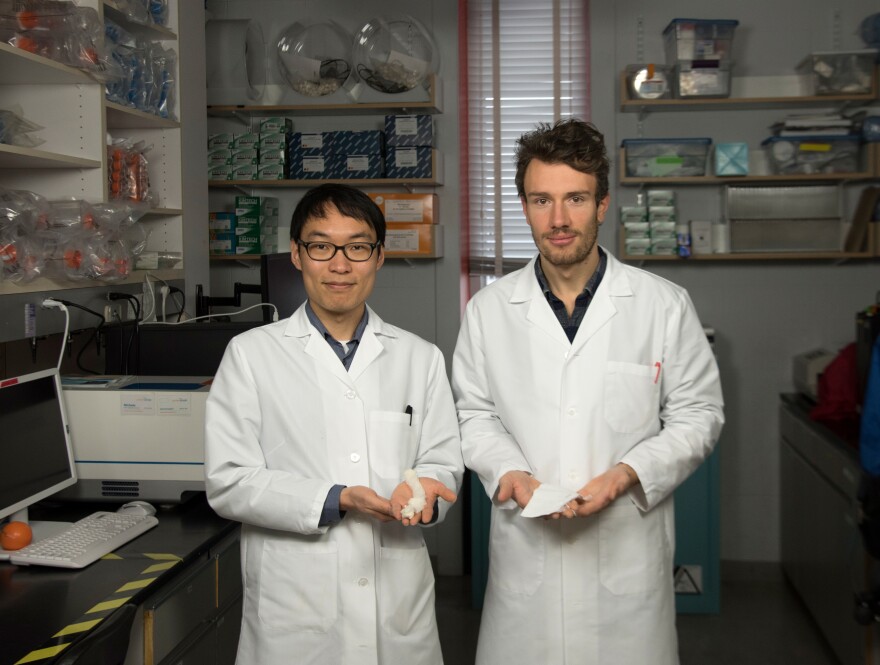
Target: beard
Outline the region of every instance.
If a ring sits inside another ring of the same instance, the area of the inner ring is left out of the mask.
[[[596,245],[598,234],[598,229],[596,225],[590,225],[584,233],[565,227],[543,234],[540,239],[534,238],[542,258],[555,266],[570,266],[585,262]],[[563,248],[555,247],[547,241],[557,235],[575,235],[575,241],[571,246]]]

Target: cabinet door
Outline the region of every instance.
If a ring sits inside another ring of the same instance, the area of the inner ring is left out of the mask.
[[[856,523],[854,499],[841,494],[783,439],[781,449],[782,488],[782,552],[784,569],[839,658],[845,663],[865,662],[866,629],[856,623],[853,617],[853,599],[854,585],[864,585],[864,556]]]
[[[202,625],[210,622],[215,612],[215,562],[209,559],[193,565],[192,570],[185,572],[180,580],[146,604],[144,613],[145,623],[144,630],[145,634],[144,657],[145,665],[153,665],[159,663]]]

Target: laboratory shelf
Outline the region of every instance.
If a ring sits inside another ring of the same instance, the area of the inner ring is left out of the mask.
[[[180,122],[162,117],[122,105],[105,99],[105,106],[108,128],[115,129],[147,129],[154,128],[167,129],[180,128]]]
[[[83,71],[38,55],[36,55],[0,41],[0,84],[6,85],[15,84],[61,84],[94,83],[94,80]]]
[[[5,144],[0,144],[0,168],[33,169],[60,169],[81,168],[90,169],[101,168],[102,164],[100,160],[96,160],[72,156],[30,148]]]
[[[104,0],[103,5],[105,15],[114,21],[123,25],[127,31],[136,36],[151,40],[168,41],[177,39],[177,34],[172,30],[164,26],[151,23],[149,24],[137,23],[129,19],[126,14],[119,6],[116,0]]]
[[[322,184],[346,184],[356,187],[365,187],[376,186],[381,187],[394,185],[407,187],[412,186],[435,186],[443,184],[436,179],[431,178],[421,179],[402,179],[374,178],[372,179],[322,179],[268,180],[208,180],[209,187],[216,188],[236,188],[240,189],[269,188],[310,188]]]
[[[58,281],[46,278],[38,278],[31,281],[23,282],[0,281],[0,295],[22,294],[36,292],[66,290],[83,288],[104,287],[142,283],[147,277],[147,273],[151,277],[166,281],[184,279],[184,270],[180,268],[161,270],[134,270],[124,279],[111,282],[105,282],[97,280],[67,281]]]
[[[651,99],[632,99],[628,97],[626,73],[621,74],[619,87],[620,95],[620,111],[632,113],[661,112],[739,110],[773,109],[797,107],[812,108],[835,107],[843,105],[869,104],[876,100],[878,93],[878,75],[876,69],[871,91],[867,93],[851,94],[798,96],[800,95],[747,97]]]

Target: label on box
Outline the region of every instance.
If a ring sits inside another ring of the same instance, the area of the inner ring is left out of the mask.
[[[418,134],[418,120],[417,116],[397,116],[395,120],[395,131],[398,136],[414,136]]]
[[[419,234],[418,230],[386,230],[385,250],[390,251],[396,251],[417,252],[419,248]]]
[[[323,173],[325,170],[325,163],[323,157],[304,157],[302,161],[303,171],[307,173]]]
[[[304,149],[314,149],[319,150],[323,148],[323,136],[320,132],[316,134],[301,134],[300,139],[300,146]]]
[[[414,167],[418,167],[418,152],[414,149],[397,149],[395,152],[395,166],[399,168]]]
[[[418,200],[398,200],[390,199],[385,201],[385,215],[386,221],[393,222],[414,222],[418,223],[423,221],[424,211],[424,206],[422,201]]]
[[[369,157],[365,155],[355,155],[347,157],[347,171],[365,171],[370,168]]]

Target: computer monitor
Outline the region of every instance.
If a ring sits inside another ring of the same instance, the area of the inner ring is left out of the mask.
[[[289,317],[307,298],[301,272],[292,264],[290,252],[273,253],[261,255],[261,278],[262,302],[274,304],[278,309],[279,319]],[[272,313],[271,308],[264,308],[264,321],[270,322]]]
[[[11,516],[25,522],[27,507],[75,483],[77,478],[60,377],[56,368],[7,379],[0,379],[0,484],[0,519]]]

